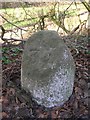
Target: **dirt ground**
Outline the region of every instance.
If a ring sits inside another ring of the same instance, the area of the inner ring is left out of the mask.
[[[88,67],[90,63],[89,58],[90,58],[90,54],[88,50],[88,47],[90,47],[88,44],[88,36],[86,35],[75,35],[71,36],[66,36],[61,38],[65,41],[65,42],[69,48],[75,61],[76,66],[75,79],[73,93],[69,100],[62,106],[49,109],[45,108],[42,106],[38,105],[32,100],[31,96],[24,92],[26,91],[22,90],[20,82],[21,74],[21,63],[24,44],[21,44],[16,46],[8,44],[9,45],[3,45],[2,48],[2,55],[3,59],[2,70],[2,79],[3,87],[4,88],[0,89],[2,91],[2,95],[0,97],[0,103],[2,103],[2,113],[1,111],[0,116],[2,115],[3,119],[2,117],[2,120],[8,119],[6,120],[36,120],[40,118],[49,119],[64,120],[68,119],[73,120],[81,119],[79,120],[90,120],[90,116],[88,114],[88,102],[90,98],[89,94],[88,96],[89,84],[89,80]]]

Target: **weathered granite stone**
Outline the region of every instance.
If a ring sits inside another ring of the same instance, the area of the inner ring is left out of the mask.
[[[22,61],[21,80],[22,87],[27,91],[29,91],[33,97],[33,98],[37,103],[46,107],[51,108],[49,107],[59,106],[66,102],[71,95],[73,90],[74,76],[75,70],[75,66],[74,61],[68,49],[63,41],[60,37],[57,32],[53,31],[48,31],[48,30],[46,31],[41,31],[36,33],[30,37],[26,43],[23,55]]]

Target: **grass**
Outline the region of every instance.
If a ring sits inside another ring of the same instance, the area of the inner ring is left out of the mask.
[[[18,8],[14,8],[0,9],[0,12],[3,12],[4,13],[4,17],[8,20],[14,24],[18,26],[26,26],[26,25],[35,23],[39,20],[38,17],[39,14],[42,14],[43,11],[44,16],[46,13],[47,15],[50,10],[51,9],[55,6],[51,5],[47,5],[42,7],[37,7],[31,6],[27,8],[22,8],[24,7]],[[79,22],[79,17],[77,20],[77,15],[80,14],[80,11],[86,11],[85,7],[81,4],[77,4],[77,8],[78,8],[77,10],[75,4],[73,4],[68,10],[66,13],[66,16],[67,17],[68,17],[68,19],[67,21],[67,18],[66,19],[66,23],[65,24],[67,23],[69,27],[67,28],[72,29],[73,23],[74,21],[74,24],[78,24]],[[6,21],[4,21],[3,25],[5,29],[12,29],[13,27],[13,25],[12,25]],[[69,5],[65,4],[66,5],[60,5],[59,10],[62,11],[66,10],[67,9]],[[58,6],[56,6],[56,11],[58,10]],[[72,21],[71,18],[69,18],[70,17],[72,17]],[[75,21],[73,19],[74,17]],[[34,18],[36,19],[31,19]],[[30,19],[32,20],[27,20]]]

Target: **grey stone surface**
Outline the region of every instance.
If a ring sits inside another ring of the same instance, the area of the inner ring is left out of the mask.
[[[60,37],[57,32],[53,31],[49,31],[48,30],[44,31],[40,31],[34,34],[30,37],[26,43],[22,59],[21,79],[21,84],[22,86],[25,90],[30,92],[33,97],[34,100],[39,104],[49,108],[52,107],[56,106],[60,106],[66,102],[71,95],[73,90],[74,79],[75,67],[74,61],[69,50],[63,41]]]

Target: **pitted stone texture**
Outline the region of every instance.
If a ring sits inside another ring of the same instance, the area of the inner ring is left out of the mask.
[[[29,91],[33,97],[34,100],[39,104],[49,108],[52,107],[56,106],[60,106],[66,102],[71,95],[73,90],[74,79],[75,67],[74,61],[67,47],[63,41],[60,37],[57,32],[53,31],[46,31],[42,30],[44,31],[40,31],[31,36],[26,43],[23,55],[22,61],[21,80],[22,87],[27,91]]]

